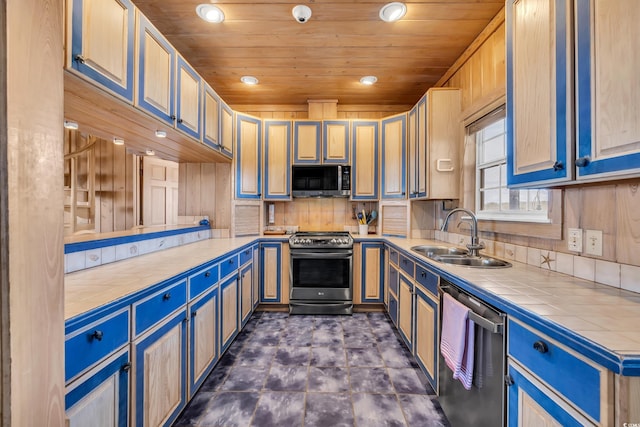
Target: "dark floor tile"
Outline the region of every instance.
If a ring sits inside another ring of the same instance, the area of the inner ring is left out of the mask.
[[[199,390],[199,392],[208,392],[217,391],[227,377],[232,368],[232,365],[222,365],[219,362],[205,380]]]
[[[387,372],[386,368],[359,368],[351,367],[349,369],[350,381],[352,392],[379,393],[394,393],[394,390]]]
[[[257,345],[274,346],[278,345],[283,334],[281,330],[267,330],[265,331],[257,330],[252,333],[251,338],[247,342],[247,344]]]
[[[310,366],[320,366],[329,367],[334,366],[339,367],[343,367],[347,366],[346,359],[346,354],[343,345],[325,345],[327,346],[312,347],[311,352],[311,357]]]
[[[433,427],[444,427],[449,425],[437,401],[432,396],[409,394],[400,394],[398,398],[407,422],[408,426]]]
[[[232,391],[258,391],[262,390],[267,374],[267,369],[260,367],[248,367],[236,365],[232,369],[224,383],[219,388],[219,390]]]
[[[205,413],[210,405],[210,401],[215,397],[215,393],[211,392],[205,392],[199,391],[193,398],[180,416],[173,425],[173,427],[183,427],[198,426],[198,420]]]
[[[355,332],[344,332],[344,339],[345,347],[350,348],[357,348],[372,347],[377,345],[377,341],[373,334],[369,331],[359,331]]]
[[[216,426],[233,427],[244,427],[249,425],[255,410],[260,394],[256,392],[220,392],[210,400],[209,407],[207,411],[199,421],[199,425],[210,427]]]
[[[280,347],[276,352],[274,360],[274,364],[285,365],[307,365],[309,364],[311,348],[309,347]]]
[[[398,347],[379,345],[380,353],[383,359],[386,366],[392,368],[414,368],[418,366],[414,358],[411,354],[406,348],[402,347]]]
[[[347,368],[333,367],[312,367],[309,369],[308,384],[308,392],[332,392],[334,393],[347,392],[350,390],[349,377]]]
[[[258,344],[254,344],[250,343],[245,346],[239,355],[236,364],[240,366],[259,366],[268,368],[271,364],[277,349],[275,346],[266,346]]]
[[[291,333],[282,337],[280,344],[281,347],[308,347],[312,345],[312,333],[307,333],[291,334]]]
[[[288,318],[287,328],[288,327],[304,326],[313,328],[315,324],[315,317],[308,315],[293,315]]]
[[[312,342],[312,346],[316,347],[328,345],[342,345],[344,341],[343,340],[343,334],[341,328],[339,331],[335,330],[315,329],[313,333]]]
[[[350,427],[354,425],[353,407],[349,394],[319,393],[307,393],[304,424],[305,427]]]
[[[261,318],[262,320],[267,319],[286,319],[290,316],[288,312],[280,311],[263,311],[262,314]]]
[[[303,421],[305,401],[305,393],[285,392],[263,392],[260,397],[254,417],[251,425],[257,427],[264,427],[301,426]]]
[[[265,385],[265,390],[278,391],[306,391],[308,372],[308,367],[304,366],[289,366],[273,365],[270,369]]]
[[[274,318],[268,318],[260,321],[255,328],[255,331],[261,332],[262,331],[281,331],[285,329],[288,324],[287,319],[283,318],[282,319],[278,318],[272,319]]]
[[[370,394],[358,393],[352,395],[353,405],[357,426],[378,427],[405,427],[405,422],[404,417],[395,394]]]
[[[426,377],[421,378],[418,374],[419,370],[415,368],[388,368],[390,378],[397,393],[416,394],[429,394],[432,390],[429,384],[425,383]]]
[[[378,351],[377,347],[368,347],[366,348],[346,348],[347,357],[348,363],[350,367],[384,367],[383,361]]]

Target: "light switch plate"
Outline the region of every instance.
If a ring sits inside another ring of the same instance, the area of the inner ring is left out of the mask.
[[[603,250],[603,234],[601,230],[586,230],[585,235],[585,253],[596,256],[602,256]]]
[[[568,250],[576,252],[582,252],[582,229],[568,228],[568,237],[567,239],[568,243]]]

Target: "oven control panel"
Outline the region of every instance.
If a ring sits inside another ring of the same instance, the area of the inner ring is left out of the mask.
[[[321,248],[325,249],[336,248],[353,248],[353,239],[348,233],[344,234],[308,233],[297,233],[289,238],[290,247],[295,248]]]

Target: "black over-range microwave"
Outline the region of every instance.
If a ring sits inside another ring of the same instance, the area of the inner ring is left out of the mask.
[[[349,197],[351,186],[351,167],[348,165],[292,165],[292,197]]]

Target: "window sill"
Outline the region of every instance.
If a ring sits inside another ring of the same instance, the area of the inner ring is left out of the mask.
[[[496,221],[511,222],[524,223],[547,224],[551,224],[552,222],[548,217],[544,217],[533,215],[520,214],[490,213],[485,213],[479,212],[476,216],[479,221]]]

